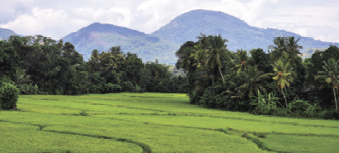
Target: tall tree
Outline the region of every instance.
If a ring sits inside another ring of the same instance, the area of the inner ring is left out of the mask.
[[[248,66],[248,67],[246,70],[241,73],[241,77],[244,77],[246,81],[245,83],[236,88],[236,90],[240,90],[243,92],[240,94],[240,98],[244,98],[246,95],[249,99],[254,94],[256,94],[260,93],[260,91],[266,94],[266,89],[262,86],[260,85],[264,79],[270,78],[268,76],[268,74],[264,74],[264,72],[263,71],[259,71],[256,66]]]
[[[287,99],[285,94],[283,90],[285,87],[285,86],[289,87],[290,86],[290,82],[293,82],[292,71],[292,69],[289,62],[283,61],[279,59],[276,63],[275,61],[274,64],[272,64],[274,72],[269,74],[270,75],[274,76],[272,79],[276,82],[276,86],[280,89],[284,97],[285,101],[285,106],[287,106]]]
[[[114,46],[109,49],[109,50],[112,55],[117,56],[119,54],[123,54],[122,49],[121,51],[121,46]]]
[[[239,50],[238,49],[236,56],[237,54],[236,58],[237,56],[236,60],[237,62],[235,67],[233,68],[238,68],[237,73],[238,75],[241,71],[246,70],[246,66],[248,58],[248,55],[246,50],[241,50],[243,49]]]
[[[227,45],[225,43],[229,41],[227,40],[222,38],[221,35],[217,35],[219,36],[209,36],[208,41],[209,39],[209,47],[206,53],[206,65],[210,67],[212,70],[212,71],[217,67],[220,73],[220,75],[222,78],[223,82],[225,82],[224,75],[223,77],[222,69],[224,62],[228,60],[229,56],[229,53],[226,48]]]
[[[338,91],[339,81],[339,72],[338,61],[336,61],[336,60],[332,58],[328,60],[326,64],[326,62],[324,62],[323,70],[325,71],[319,71],[317,77],[316,75],[316,80],[319,80],[324,83],[321,85],[319,89],[321,90],[323,88],[327,85],[329,85],[332,89],[335,101],[336,111],[338,111],[337,101],[336,96],[336,92],[334,91]]]

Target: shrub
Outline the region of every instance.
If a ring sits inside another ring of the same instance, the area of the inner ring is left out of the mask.
[[[1,79],[0,77],[0,87],[6,84],[7,83],[12,83],[13,82],[10,78],[6,77],[2,77]]]
[[[7,83],[3,83],[0,89],[0,107],[5,110],[7,110],[15,108],[17,100],[18,100],[19,95],[19,91],[17,87],[11,84]]]
[[[279,98],[274,96],[276,95],[272,93],[270,93],[267,95],[263,95],[258,92],[258,96],[257,97],[253,97],[256,99],[251,99],[251,105],[255,105],[257,106],[253,111],[252,113],[257,114],[270,114],[276,110]]]
[[[324,119],[334,119],[339,120],[339,112],[333,111],[326,111],[324,115]]]
[[[140,85],[139,87],[136,83],[135,92],[140,93],[142,92],[141,87],[140,89]]]
[[[114,92],[112,93],[120,92],[122,88],[121,87],[120,85],[110,83],[106,83],[108,84],[105,84],[106,91],[107,93],[111,93]]]
[[[267,136],[267,134],[265,133],[260,133],[259,132],[258,137],[262,138],[266,138]]]
[[[302,100],[300,100],[297,98],[295,98],[293,102],[292,100],[292,102],[288,104],[287,108],[291,110],[293,112],[297,111],[298,110],[302,111],[302,112],[307,110],[311,105],[306,101]]]
[[[310,105],[308,109],[304,112],[305,117],[316,118],[323,118],[323,113],[319,112],[322,110],[320,106],[315,103],[314,105]]]
[[[135,88],[132,82],[128,81],[126,81],[122,83],[122,90],[125,92],[134,92]]]
[[[283,108],[277,107],[273,113],[272,111],[272,115],[274,116],[289,117],[290,117],[290,110],[286,108]]]
[[[199,104],[199,102],[200,98],[198,93],[196,92],[198,91],[193,91],[189,92],[188,96],[189,94],[189,103],[192,104]]]
[[[86,112],[88,111],[83,110],[78,114],[81,116],[88,116],[90,115]]]

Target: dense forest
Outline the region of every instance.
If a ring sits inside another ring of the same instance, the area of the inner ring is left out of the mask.
[[[93,93],[99,94],[121,92],[152,92],[175,93],[188,93],[191,104],[201,105],[206,107],[234,111],[241,111],[267,115],[297,117],[335,119],[339,118],[337,99],[339,72],[338,64],[339,58],[339,47],[331,46],[324,51],[317,51],[309,58],[302,60],[300,50],[302,46],[298,45],[299,39],[292,37],[275,37],[268,53],[259,48],[248,51],[240,49],[234,52],[228,50],[226,45],[228,41],[220,36],[208,36],[201,34],[196,42],[188,41],[182,45],[176,53],[178,60],[175,67],[186,72],[186,76],[173,75],[169,70],[170,66],[161,64],[157,61],[144,63],[136,54],[123,52],[119,46],[113,46],[107,51],[93,50],[89,61],[84,61],[83,56],[77,52],[70,42],[57,41],[42,36],[30,37],[11,36],[8,40],[0,40],[0,97],[2,109],[15,109],[15,103],[18,98],[17,94],[74,95]]]
[[[107,51],[103,51],[93,50],[91,57],[87,62],[84,62],[82,55],[77,52],[72,44],[68,42],[64,43],[62,40],[56,41],[46,37],[40,36],[33,37],[29,36],[27,37],[11,36],[8,40],[0,41],[0,72],[1,83],[5,88],[5,84],[11,84],[17,87],[20,94],[67,95],[75,95],[93,93],[101,94],[105,93],[124,92],[144,92],[185,93],[187,84],[185,77],[175,76],[169,71],[169,66],[163,64],[159,64],[158,61],[143,63],[141,59],[135,54],[129,53],[123,53],[119,46],[113,46]]]
[[[241,49],[236,52],[232,52],[227,49],[227,40],[220,36],[208,36],[201,34],[196,42],[189,41],[183,44],[176,54],[179,59],[176,64],[176,68],[183,68],[187,73],[190,103],[208,107],[234,111],[243,111],[258,114],[281,116],[335,119],[339,119],[337,100],[339,72],[338,62],[339,58],[339,48],[335,46],[330,46],[324,51],[318,51],[313,54],[311,58],[302,59],[300,51],[303,47],[298,44],[299,39],[292,37],[275,37],[269,51],[265,53],[261,48],[253,49],[248,52]]]

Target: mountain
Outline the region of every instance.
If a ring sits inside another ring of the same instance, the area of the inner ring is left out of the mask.
[[[11,30],[2,28],[0,28],[0,40],[3,40],[9,38],[9,36],[14,35],[18,35],[16,33]]]
[[[238,49],[244,49],[249,50],[255,48],[261,48],[267,50],[268,46],[273,44],[274,37],[281,36],[294,36],[301,39],[298,44],[304,47],[304,49],[311,48],[328,48],[330,44],[339,46],[339,43],[324,42],[307,37],[304,37],[294,33],[282,30],[268,28],[266,29],[254,27],[249,25],[243,21],[235,17],[222,12],[203,10],[194,10],[183,14],[177,17],[168,24],[162,27],[158,30],[152,33],[151,36],[157,37],[167,42],[173,43],[179,45],[180,45],[187,41],[197,41],[197,36],[200,36],[200,33],[208,35],[217,35],[221,34],[221,36],[229,41],[227,44],[227,48],[232,51],[236,51]]]
[[[297,43],[305,48],[301,51],[306,51],[308,56],[310,56],[312,51],[306,49],[315,48],[321,49],[328,48],[330,44],[339,46],[339,43],[324,42],[308,37],[304,37],[294,33],[282,30],[267,28],[268,29],[254,27],[235,17],[222,12],[203,10],[192,10],[177,17],[167,24],[151,34],[147,34],[134,30],[109,24],[94,23],[75,32],[70,34],[63,38],[64,42],[71,42],[75,47],[78,52],[83,54],[85,60],[89,59],[93,49],[97,49],[100,51],[108,51],[111,46],[120,46],[125,53],[129,52],[138,54],[139,57],[143,59],[143,62],[152,61],[156,58],[162,63],[174,65],[177,60],[175,53],[184,42],[189,41],[197,41],[197,37],[202,33],[208,35],[217,35],[221,34],[223,38],[228,40],[227,44],[227,48],[232,51],[236,51],[238,49],[244,49],[249,50],[255,48],[261,48],[266,51],[271,44],[272,46],[274,37],[283,36],[294,36],[301,40]]]
[[[165,57],[167,55],[174,54],[176,49],[170,44],[163,41],[156,37],[151,36],[141,32],[123,27],[108,24],[94,23],[66,36],[63,39],[64,42],[69,42],[73,44],[75,48],[79,53],[83,54],[85,60],[89,59],[93,49],[97,49],[100,51],[107,51],[113,46],[120,46],[124,53],[129,52],[138,54],[138,57],[142,58],[144,62],[148,61],[152,61],[156,58],[165,63],[169,63],[173,60]]]

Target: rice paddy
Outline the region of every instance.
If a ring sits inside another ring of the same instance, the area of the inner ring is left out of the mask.
[[[215,153],[222,152],[337,152],[339,139],[339,122],[332,120],[322,120],[300,119],[252,115],[247,113],[232,112],[208,109],[188,103],[188,97],[184,94],[142,93],[120,93],[111,94],[72,96],[36,95],[20,96],[18,103],[18,111],[0,111],[0,152],[63,152],[67,153],[78,152],[143,152],[147,153],[154,152],[211,152]]]

